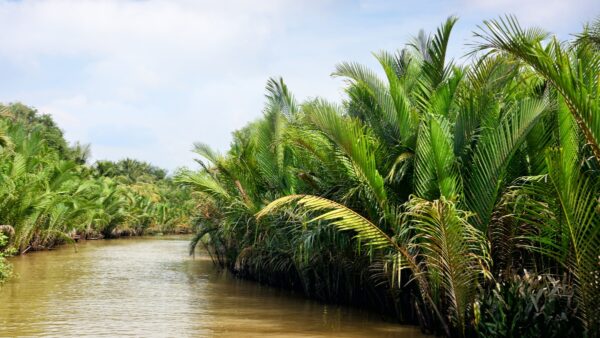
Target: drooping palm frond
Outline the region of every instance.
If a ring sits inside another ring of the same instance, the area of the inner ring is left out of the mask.
[[[409,247],[413,248],[424,267],[423,272],[431,281],[430,286],[438,290],[432,290],[432,295],[438,295],[439,307],[448,310],[448,316],[454,327],[459,328],[460,334],[464,335],[470,311],[479,284],[479,278],[483,276],[490,277],[490,271],[491,262],[489,254],[489,245],[484,234],[468,222],[470,213],[457,209],[454,203],[443,197],[432,202],[414,197],[407,204],[407,216],[411,221],[410,230],[414,231],[414,236],[410,241]]]
[[[190,242],[189,247],[189,255],[194,257],[198,244],[200,244],[205,236],[213,232],[217,231],[217,228],[213,227],[204,227],[194,235]],[[206,250],[209,252],[210,254],[210,250]]]
[[[289,204],[294,203],[302,207],[304,211],[313,212],[322,212],[329,209],[330,211],[324,213],[308,221],[309,223],[319,221],[325,221],[342,231],[352,230],[357,233],[356,238],[360,240],[362,244],[376,249],[389,248],[395,248],[399,250],[398,246],[392,238],[385,233],[378,227],[360,215],[341,204],[318,196],[302,195],[289,195],[271,202],[255,216],[259,219],[274,212],[278,209]]]
[[[425,274],[415,258],[405,247],[398,244],[395,240],[366,218],[345,206],[336,202],[321,197],[308,195],[289,195],[273,201],[256,214],[257,220],[275,212],[279,209],[292,203],[299,205],[304,212],[321,214],[307,221],[309,223],[321,221],[326,222],[341,231],[351,231],[356,233],[355,237],[362,245],[372,249],[389,249],[394,253],[394,269],[399,271],[406,268],[411,270],[414,278],[417,282],[423,299],[426,303],[437,316],[447,335],[451,333],[445,318],[438,309],[438,304],[432,297],[430,286]]]
[[[576,35],[577,38],[575,42],[576,45],[586,45],[591,47],[600,52],[600,18],[596,18],[594,21],[584,27],[584,31],[581,33]]]
[[[199,142],[195,142],[194,145],[193,152],[203,157],[212,163],[216,165],[219,161],[223,159],[223,155],[220,154],[207,144]]]
[[[474,34],[483,41],[476,47],[475,52],[480,50],[493,53],[504,52],[515,56],[533,68],[542,76],[549,81],[564,98],[579,127],[584,135],[598,161],[600,161],[600,108],[600,96],[596,93],[600,85],[600,80],[597,75],[600,70],[600,53],[591,51],[589,46],[585,44],[581,45],[571,52],[565,49],[556,38],[551,39],[546,47],[541,44],[548,38],[549,34],[538,28],[523,29],[513,15],[498,20],[484,21],[485,28]]]
[[[220,183],[207,173],[201,172],[181,171],[175,178],[175,182],[192,185],[195,188],[215,198],[229,200],[231,197],[228,191]]]

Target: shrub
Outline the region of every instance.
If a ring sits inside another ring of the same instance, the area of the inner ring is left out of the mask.
[[[510,280],[496,283],[493,288],[484,291],[475,305],[475,330],[479,337],[582,337],[584,331],[582,323],[578,318],[577,308],[574,301],[574,289],[566,278],[558,279],[548,275],[535,276],[526,272],[522,276],[516,275]]]
[[[0,284],[1,284],[9,278],[12,274],[12,266],[6,261],[5,256],[8,254],[2,251],[3,249],[6,245],[8,241],[8,238],[4,233],[0,232]]]

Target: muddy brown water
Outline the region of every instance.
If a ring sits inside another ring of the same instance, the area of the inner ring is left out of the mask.
[[[47,252],[38,252],[10,259],[17,277],[10,280],[0,290],[0,337],[27,337],[31,336],[70,337],[88,336],[93,337],[311,337],[423,337],[417,328],[382,321],[378,315],[351,308],[323,304],[296,296],[287,291],[268,287],[252,282],[235,279],[226,273],[217,271],[207,257],[190,258],[187,254],[188,241],[184,238],[139,238],[104,241],[90,241],[79,244],[77,253],[71,245]]]

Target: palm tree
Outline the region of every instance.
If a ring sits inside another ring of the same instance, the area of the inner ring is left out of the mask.
[[[420,320],[423,326],[446,335],[473,335],[480,297],[495,293],[493,275],[498,283],[514,283],[513,275],[525,272],[565,274],[574,281],[581,319],[590,335],[597,331],[598,319],[593,307],[598,301],[599,202],[598,95],[599,54],[589,29],[572,45],[553,40],[544,45],[547,35],[539,30],[522,30],[512,17],[486,22],[471,63],[459,66],[445,56],[456,19],[451,17],[429,36],[422,32],[408,45],[396,53],[380,52],[375,55],[386,77],[380,79],[374,71],[355,63],[339,63],[333,75],[347,79],[347,99],[339,105],[317,98],[298,105],[281,79],[268,81],[264,117],[235,132],[231,149],[223,155],[202,144],[194,145],[202,170],[179,172],[176,181],[192,188],[198,204],[197,233],[191,248],[202,243],[217,262],[240,275],[268,283],[300,289],[308,296],[369,303],[385,309],[391,302],[401,318]]]
[[[569,46],[552,37],[544,47],[543,42],[548,39],[548,34],[539,29],[523,29],[514,17],[509,16],[498,20],[486,21],[485,26],[477,35],[483,42],[475,49],[492,53],[506,53],[530,67],[560,94],[561,108],[558,113],[557,131],[559,136],[554,147],[547,150],[545,155],[548,173],[543,176],[527,179],[527,183],[520,188],[528,197],[523,217],[543,232],[535,236],[540,245],[532,248],[552,257],[565,266],[575,277],[579,300],[583,310],[582,318],[589,332],[597,332],[600,328],[600,321],[596,309],[600,295],[597,279],[600,272],[600,266],[597,254],[600,250],[600,216],[597,211],[600,204],[598,178],[598,166],[600,159],[600,98],[597,94],[600,87],[600,54],[597,49],[594,29],[586,31],[579,42]],[[547,242],[551,238],[563,238],[557,243]],[[580,134],[586,144],[580,149]],[[553,201],[541,205],[541,201]],[[592,154],[592,158],[587,157],[588,152]]]

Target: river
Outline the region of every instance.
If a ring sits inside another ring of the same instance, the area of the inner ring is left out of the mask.
[[[422,337],[418,329],[382,321],[377,315],[350,308],[323,304],[293,295],[289,292],[233,278],[227,273],[217,271],[206,257],[198,256],[194,259],[187,255],[188,241],[184,238],[143,238],[85,242],[78,244],[76,253],[73,246],[65,246],[53,251],[37,252],[10,259],[17,277],[10,280],[0,290],[0,337],[44,336],[49,337],[119,337],[123,336],[146,337],[335,337]]]

